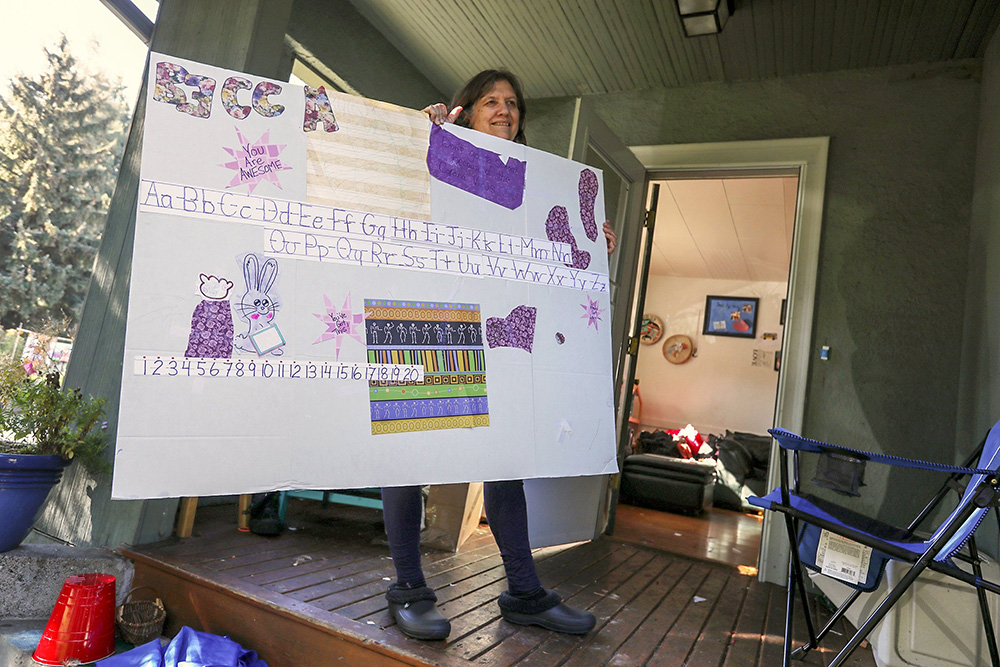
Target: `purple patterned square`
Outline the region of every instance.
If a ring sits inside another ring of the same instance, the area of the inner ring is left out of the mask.
[[[427,161],[430,174],[440,180],[479,197],[513,210],[521,206],[524,194],[526,163],[510,157],[505,164],[497,153],[480,148],[469,142],[461,139],[435,124],[431,129]]]
[[[205,299],[196,306],[192,316],[188,345],[185,352],[185,357],[227,358],[232,357],[234,327],[232,319],[230,302],[226,300],[221,301]]]
[[[515,307],[506,318],[493,317],[488,319],[486,325],[486,339],[490,348],[501,347],[516,347],[531,352],[534,338],[537,308],[528,306],[522,305]]]

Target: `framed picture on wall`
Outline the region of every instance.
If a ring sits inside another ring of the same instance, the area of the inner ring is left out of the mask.
[[[642,319],[639,338],[641,343],[646,344],[653,344],[659,340],[663,332],[663,324],[658,316],[651,314],[645,314]]]
[[[702,334],[707,335],[715,335],[754,339],[756,334],[757,316],[759,299],[755,297],[745,297],[717,296],[709,295],[706,299],[705,319]]]

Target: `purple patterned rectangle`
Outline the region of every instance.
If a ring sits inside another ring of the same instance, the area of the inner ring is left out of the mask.
[[[497,153],[480,148],[469,142],[461,139],[435,124],[431,129],[427,161],[430,174],[439,180],[487,200],[513,210],[522,205],[524,193],[526,162],[510,157],[505,164]]]
[[[397,400],[377,402],[370,402],[371,421],[429,418],[445,416],[470,415],[489,415],[487,396],[473,397],[437,398],[418,400]]]

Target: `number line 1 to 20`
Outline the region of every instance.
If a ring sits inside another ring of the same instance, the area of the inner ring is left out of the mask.
[[[377,382],[424,382],[424,365],[374,364],[352,362],[302,361],[278,359],[173,357],[137,355],[134,359],[133,374],[138,376],[159,377],[210,377],[284,379],[331,380]]]

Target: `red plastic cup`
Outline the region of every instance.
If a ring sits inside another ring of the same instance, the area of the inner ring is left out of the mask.
[[[115,577],[108,574],[91,573],[71,576],[67,578],[33,656],[36,662],[46,665],[62,665],[71,660],[77,660],[82,663],[90,663],[112,656],[115,651]]]

